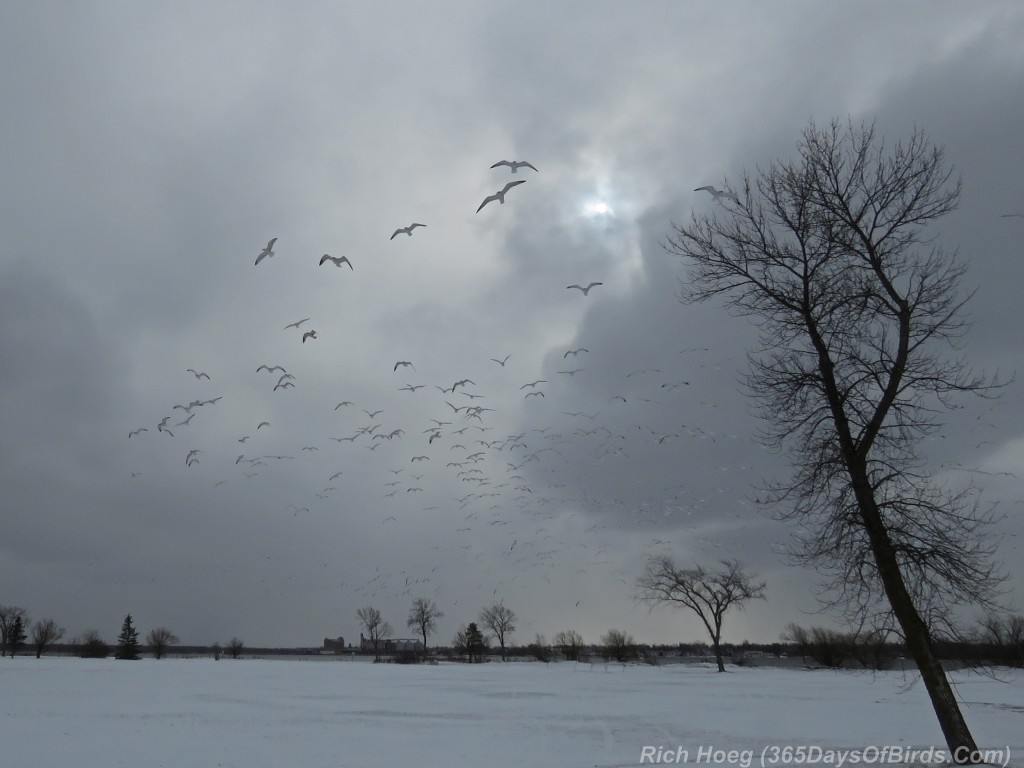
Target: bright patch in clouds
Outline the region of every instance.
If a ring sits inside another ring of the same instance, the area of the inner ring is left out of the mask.
[[[585,203],[583,207],[583,215],[588,217],[607,216],[613,214],[612,210],[608,204],[602,200],[592,200]]]

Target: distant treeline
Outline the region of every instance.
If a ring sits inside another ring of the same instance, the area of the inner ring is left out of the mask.
[[[850,635],[829,630],[809,631],[804,642],[789,642],[722,644],[723,654],[733,663],[742,665],[777,659],[798,660],[808,665],[824,667],[886,669],[907,658],[907,650],[901,642],[871,643],[856,640]],[[980,641],[968,642],[936,641],[936,649],[941,659],[970,666],[987,665],[1024,667],[1024,647]],[[633,658],[651,663],[674,660],[705,660],[714,658],[711,645],[703,643],[635,645]],[[348,647],[342,654],[335,654],[318,647],[245,647],[242,655],[249,657],[374,656],[374,651]],[[226,654],[219,646],[175,645],[164,650],[164,657],[218,657]],[[50,646],[47,655],[82,656],[82,643],[60,643]],[[508,646],[507,655],[510,659],[535,659],[538,655],[536,646]],[[581,660],[604,659],[606,650],[600,645],[583,645],[579,654]],[[458,659],[462,650],[439,645],[431,650],[431,656]],[[542,660],[555,661],[563,659],[557,647]],[[152,654],[155,650],[140,644],[139,653]]]

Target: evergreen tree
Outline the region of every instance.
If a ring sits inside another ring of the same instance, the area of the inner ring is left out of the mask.
[[[116,659],[123,659],[136,660],[140,658],[138,654],[138,632],[133,625],[131,614],[129,614],[125,617],[118,640],[116,655]]]
[[[23,619],[21,615],[16,615],[12,623],[8,640],[12,657],[13,657],[25,641],[27,636],[24,630]]]
[[[468,659],[470,663],[482,660],[483,653],[486,647],[485,639],[475,623],[470,622],[465,631],[465,640]]]

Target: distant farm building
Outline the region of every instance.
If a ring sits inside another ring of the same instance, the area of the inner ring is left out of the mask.
[[[421,640],[404,638],[388,638],[379,641],[379,651],[382,653],[395,653],[407,651],[418,652],[423,651],[423,644]],[[360,634],[360,650],[364,652],[373,652],[374,649],[372,641]]]
[[[340,636],[334,639],[328,638],[324,638],[322,651],[326,653],[342,654],[346,650],[343,637]]]

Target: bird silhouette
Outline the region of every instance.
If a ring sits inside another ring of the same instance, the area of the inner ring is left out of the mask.
[[[321,258],[319,264],[321,266],[328,261],[334,262],[335,266],[340,267],[342,263],[347,263],[351,270],[355,270],[349,259],[345,256],[333,257],[325,253]]]
[[[525,183],[525,180],[520,180],[507,183],[502,190],[486,197],[475,212],[478,212],[490,202],[497,201],[502,205],[504,202],[505,196],[511,188],[520,184]]]
[[[502,160],[489,167],[493,168],[504,166],[510,167],[511,173],[515,174],[519,168],[526,167],[533,169],[535,171],[539,171],[532,164],[526,161],[512,161]]]
[[[314,330],[309,330],[303,334],[302,343],[304,343],[309,339],[317,339],[317,332]]]
[[[273,248],[278,238],[276,237],[270,239],[267,245],[256,258],[255,265],[259,265],[264,259],[275,255]]]
[[[393,240],[397,235],[403,233],[409,236],[412,236],[413,230],[417,227],[426,227],[426,225],[418,223],[413,223],[403,228],[396,229],[389,239],[389,240]]]
[[[603,285],[603,282],[591,282],[585,287],[578,284],[573,284],[566,287],[566,289],[571,289],[575,288],[580,290],[584,296],[588,296],[589,292],[593,287]]]

